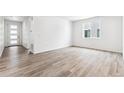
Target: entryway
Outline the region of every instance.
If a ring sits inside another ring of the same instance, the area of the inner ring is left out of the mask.
[[[21,44],[22,38],[21,40],[22,36],[22,32],[21,34],[22,30],[22,23],[21,22],[9,21],[5,21],[5,45],[6,47],[10,46],[14,46],[21,45]]]
[[[22,22],[7,20],[6,19],[4,24],[5,34],[4,35],[5,39],[4,37],[5,43],[5,48],[2,56],[3,58],[6,57],[11,57],[20,56],[22,54],[27,53],[27,49],[23,47],[22,42]]]

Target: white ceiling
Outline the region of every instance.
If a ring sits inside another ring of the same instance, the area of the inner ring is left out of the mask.
[[[23,20],[29,16],[5,16],[5,19],[13,21],[18,21],[20,22],[25,21]]]
[[[90,18],[94,17],[96,16],[59,16],[61,17],[68,20],[73,21],[77,21],[78,20]]]
[[[96,17],[94,16],[57,16],[63,18],[67,20],[74,21],[85,19],[93,17]],[[30,16],[6,16],[5,19],[15,21],[24,21],[26,17],[27,18]]]

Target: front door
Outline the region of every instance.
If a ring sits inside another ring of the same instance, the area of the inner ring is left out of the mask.
[[[21,23],[17,22],[8,22],[7,27],[7,40],[8,38],[7,42],[8,40],[7,45],[10,46],[20,45],[21,41]]]

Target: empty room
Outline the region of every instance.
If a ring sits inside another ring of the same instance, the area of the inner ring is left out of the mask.
[[[124,60],[123,62],[124,44],[123,27],[124,27],[123,23],[124,21],[123,16],[0,16],[0,76],[3,77],[117,77],[124,76]]]

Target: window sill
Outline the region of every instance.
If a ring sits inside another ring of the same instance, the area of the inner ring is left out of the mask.
[[[100,38],[95,37],[91,37],[87,38],[83,37],[83,39],[102,39],[99,37]]]

